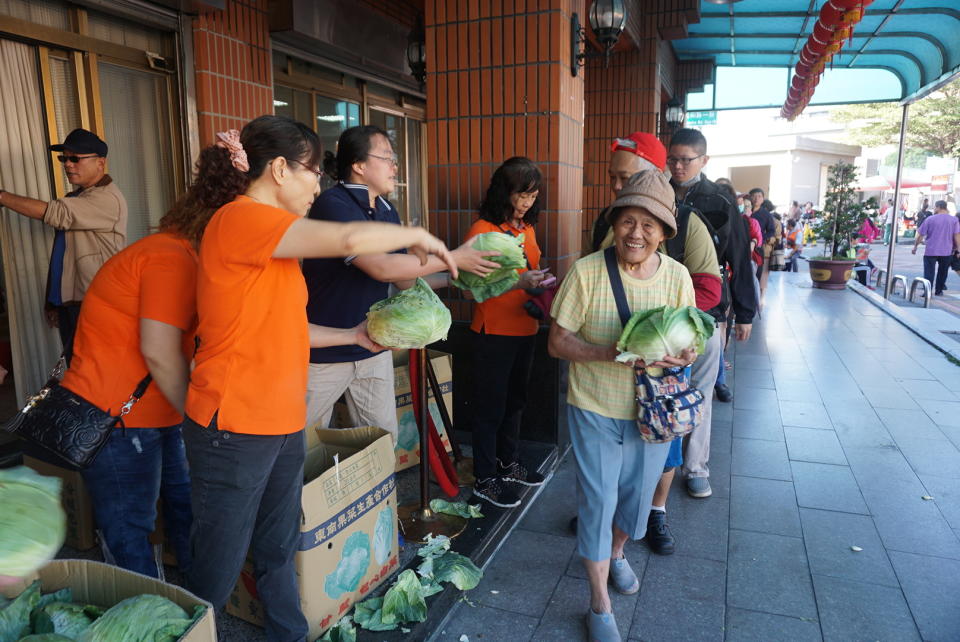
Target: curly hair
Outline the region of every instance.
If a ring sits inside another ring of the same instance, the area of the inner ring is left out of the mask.
[[[480,218],[497,225],[506,222],[512,214],[514,209],[510,199],[511,195],[540,191],[542,184],[542,175],[538,168],[530,159],[518,156],[508,159],[494,172],[479,210]],[[529,225],[536,225],[541,207],[541,200],[539,196],[523,217],[523,222]]]
[[[198,247],[206,226],[215,211],[227,203],[232,201],[246,190],[249,183],[249,177],[233,166],[229,153],[225,148],[213,145],[202,149],[197,162],[195,179],[187,191],[159,221],[159,231],[175,234],[191,241]]]

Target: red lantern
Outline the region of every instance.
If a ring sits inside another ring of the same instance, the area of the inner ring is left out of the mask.
[[[826,49],[827,45],[829,44],[829,40],[821,41],[814,36],[816,35],[811,35],[808,40],[805,46],[810,52],[818,56],[818,57],[822,55]]]
[[[813,37],[822,42],[828,42],[833,40],[835,25],[826,25],[821,19],[816,21],[813,32]]]
[[[792,88],[800,89],[806,85],[807,78],[796,75],[792,78],[791,84]]]
[[[839,24],[845,11],[844,9],[837,6],[831,1],[825,4],[820,10],[819,19],[826,27],[833,27]]]
[[[813,64],[805,62],[802,60],[796,64],[795,71],[796,75],[806,78],[814,74],[812,70]]]

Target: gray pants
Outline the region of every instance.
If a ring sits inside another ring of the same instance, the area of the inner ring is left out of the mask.
[[[718,328],[707,342],[704,353],[697,358],[692,367],[691,380],[693,385],[704,394],[703,415],[701,424],[694,429],[686,440],[682,472],[683,478],[700,477],[709,477],[709,470],[707,464],[709,459],[714,385],[718,376],[722,346],[720,333]]]
[[[186,417],[183,426],[183,436],[191,473],[194,520],[190,535],[194,562],[188,575],[188,589],[218,609],[224,606],[237,580],[249,551],[253,559],[257,591],[263,604],[266,634],[271,642],[303,642],[309,627],[301,609],[294,557],[299,545],[302,483],[305,448],[303,431],[285,435],[249,435],[218,430],[215,416],[209,427],[203,427]]]

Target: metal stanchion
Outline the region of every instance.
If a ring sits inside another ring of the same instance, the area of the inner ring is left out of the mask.
[[[431,362],[427,359],[427,376],[440,414],[441,420],[453,450],[454,462],[460,487],[471,487],[475,481],[475,477],[473,473],[473,458],[464,456],[460,447],[453,434],[453,424],[444,400],[440,386]]]
[[[419,405],[417,416],[420,440],[420,502],[398,506],[398,513],[401,528],[407,540],[420,543],[426,540],[427,535],[443,535],[454,538],[464,531],[468,520],[461,517],[435,512],[430,507],[430,493],[429,489],[430,473],[429,409],[427,399],[427,349],[410,350],[410,360],[418,359],[416,393]],[[411,386],[415,385],[412,378]]]

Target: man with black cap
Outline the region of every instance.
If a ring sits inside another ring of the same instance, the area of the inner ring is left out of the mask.
[[[63,165],[68,182],[76,188],[63,198],[47,202],[11,193],[0,189],[0,205],[27,217],[39,220],[56,229],[49,269],[45,302],[48,320],[58,327],[68,363],[82,299],[94,276],[104,262],[124,247],[126,239],[127,209],[125,198],[105,170],[108,145],[95,134],[83,129],[74,129],[61,144],[51,145],[49,149],[61,153],[57,158]]]

